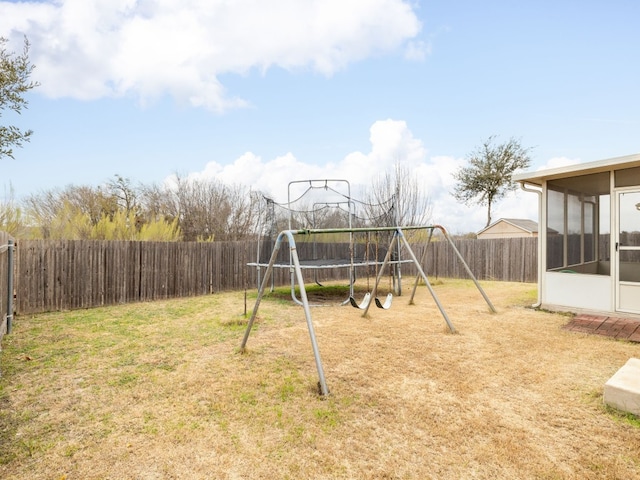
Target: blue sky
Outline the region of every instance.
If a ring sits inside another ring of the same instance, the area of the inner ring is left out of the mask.
[[[22,2],[0,0],[0,35],[9,38],[12,49],[20,50],[24,34],[32,41],[31,58],[36,67],[33,78],[42,84],[28,95],[29,109],[17,118],[4,111],[1,120],[35,130],[32,141],[3,162],[2,182],[5,193],[12,187],[17,197],[68,185],[100,185],[117,174],[142,183],[162,182],[175,173],[245,184],[285,201],[289,181],[311,178],[345,178],[355,185],[366,184],[401,161],[409,166],[430,196],[434,220],[458,234],[483,228],[486,209],[461,205],[452,198],[453,172],[465,163],[465,157],[492,134],[505,141],[513,136],[532,149],[533,169],[597,160],[640,152],[640,28],[640,4],[634,0],[481,1],[320,0],[209,0],[69,0]],[[536,218],[536,196],[519,191],[494,207],[494,217]]]

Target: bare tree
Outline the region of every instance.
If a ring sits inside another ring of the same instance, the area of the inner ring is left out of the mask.
[[[208,240],[221,239],[216,235],[223,232],[230,209],[225,194],[223,185],[219,182],[198,180],[193,180],[176,176],[176,183],[172,193],[174,201],[175,216],[179,219],[179,224],[185,240]]]
[[[117,174],[107,184],[108,193],[116,199],[118,206],[128,214],[133,212],[137,215],[139,208],[137,199],[138,194],[135,188],[132,186],[129,178],[125,178]]]
[[[226,240],[239,240],[247,238],[256,234],[258,229],[260,203],[259,196],[246,187],[241,185],[232,185],[227,187],[227,197],[231,208],[230,213],[227,219],[227,227],[224,236]]]
[[[166,219],[177,218],[185,241],[199,240],[238,240],[254,235],[257,227],[259,212],[259,196],[255,195],[246,187],[238,185],[228,185],[216,180],[195,180],[176,175],[173,184],[160,190],[147,189],[144,194],[146,203],[153,200],[156,210],[165,209],[164,214]],[[160,200],[160,191],[165,199],[164,206]]]
[[[26,211],[31,224],[39,228],[43,238],[50,238],[54,226],[59,226],[64,223],[59,221],[62,216],[68,221],[86,217],[91,225],[95,225],[105,216],[112,218],[118,209],[116,198],[98,188],[87,186],[68,186],[64,190],[54,189],[31,195],[24,200]]]
[[[145,222],[153,221],[161,219],[172,222],[177,218],[178,210],[175,204],[172,191],[165,186],[154,183],[149,185],[141,185],[139,191],[138,199],[142,216]]]
[[[426,225],[431,220],[432,210],[428,193],[419,181],[418,177],[403,163],[397,162],[392,172],[386,172],[373,181],[370,192],[366,194],[367,203],[365,210],[367,217],[378,226],[415,225]]]
[[[63,238],[68,234],[72,238],[92,238],[115,239],[151,237],[175,240],[239,240],[253,236],[257,232],[260,210],[259,195],[253,194],[249,188],[238,185],[229,186],[215,180],[194,180],[176,175],[172,185],[153,185],[134,188],[129,180],[117,175],[103,187],[70,186],[62,190],[50,190],[31,195],[25,201],[31,224],[40,229],[40,236],[44,238]]]

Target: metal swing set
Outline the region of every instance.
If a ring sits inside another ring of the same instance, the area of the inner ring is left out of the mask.
[[[310,304],[305,285],[304,271],[316,272],[323,268],[349,268],[349,298],[342,303],[363,311],[362,316],[367,317],[373,299],[376,306],[382,309],[390,309],[394,294],[388,293],[385,299],[381,300],[377,297],[379,285],[386,269],[393,266],[393,277],[396,293],[401,295],[401,282],[400,265],[405,264],[412,264],[418,273],[412,288],[409,304],[413,304],[418,282],[422,279],[448,327],[453,334],[456,330],[435,292],[422,266],[425,260],[434,231],[439,231],[452,248],[470,278],[471,278],[492,312],[496,310],[451,239],[445,228],[439,225],[409,226],[382,226],[354,227],[349,219],[349,225],[341,228],[303,228],[282,230],[277,236],[268,262],[254,262],[247,265],[267,269],[259,282],[258,294],[239,350],[244,352],[262,300],[272,281],[274,268],[289,268],[291,275],[291,293],[293,301],[303,307],[306,322],[309,333],[319,379],[318,385],[320,394],[324,396],[329,394],[312,318]],[[327,235],[348,233],[351,244],[350,249],[351,255],[348,261],[335,261],[301,260],[295,238],[308,238],[315,235]],[[390,242],[382,262],[367,257],[356,261],[353,254],[353,234],[380,234],[385,233],[389,235]],[[357,267],[378,267],[373,288],[365,294],[363,300],[358,303],[354,297],[354,287],[355,271]],[[417,257],[404,233],[416,231],[428,231],[428,239],[421,261]],[[289,247],[289,262],[278,262],[280,251],[286,241]],[[329,180],[308,180],[311,189],[316,187],[313,182],[325,182],[323,188],[329,188]],[[349,207],[349,218],[352,219],[352,201],[348,195],[346,202]],[[299,299],[294,291],[297,284],[299,292]],[[290,182],[289,189],[293,184],[301,182]],[[395,251],[396,258],[391,258]],[[292,203],[289,198],[288,207]]]

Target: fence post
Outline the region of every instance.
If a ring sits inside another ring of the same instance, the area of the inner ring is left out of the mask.
[[[7,263],[7,318],[7,334],[10,334],[12,329],[13,311],[13,276],[14,270],[13,266],[14,260],[13,258],[14,254],[14,242],[13,238],[8,240]]]

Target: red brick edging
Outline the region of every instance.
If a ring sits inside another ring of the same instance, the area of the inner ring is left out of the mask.
[[[567,324],[563,328],[570,331],[607,336],[617,339],[640,343],[640,320],[627,318],[602,316],[585,314],[577,315]]]

